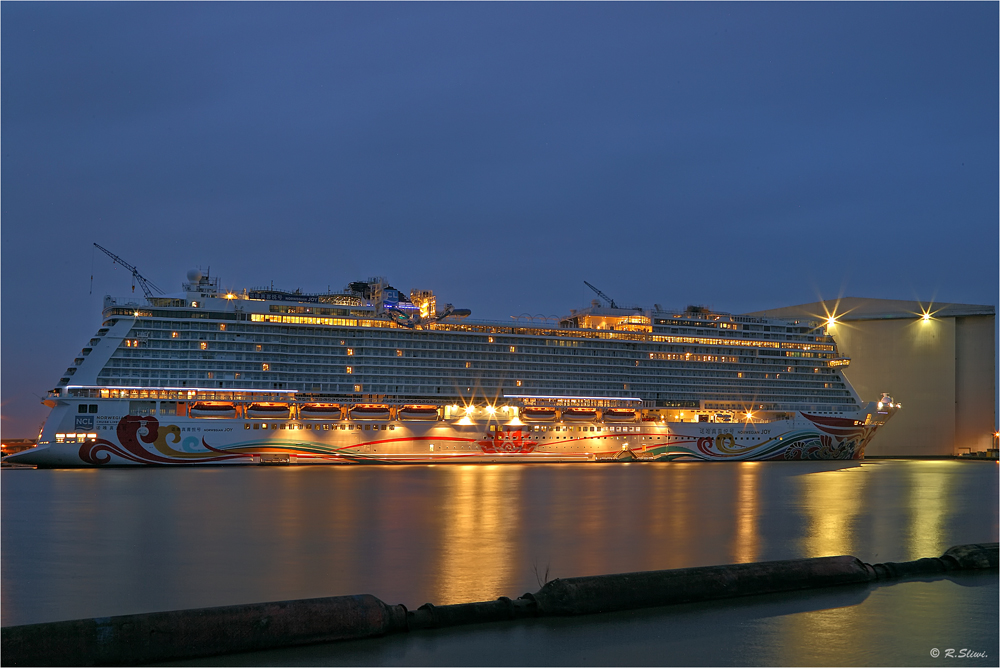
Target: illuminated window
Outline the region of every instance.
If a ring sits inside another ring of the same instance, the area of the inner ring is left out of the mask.
[[[255,349],[255,351],[260,352],[262,351],[262,345],[260,344],[256,344]]]
[[[214,372],[207,372],[207,378],[209,379],[213,379],[214,377]]]
[[[487,338],[489,343],[494,343],[494,339],[492,336]]]
[[[352,374],[353,372],[353,367],[351,366],[347,366],[346,369],[346,373],[348,374]]]
[[[397,357],[402,357],[403,355],[403,351],[399,349],[397,349],[396,352]]]
[[[203,350],[207,350],[208,346],[207,342],[203,341],[201,342],[200,343],[200,349]]]
[[[466,362],[465,365],[466,368],[472,368],[472,363],[470,362]]]
[[[362,385],[358,384],[354,385],[354,391],[357,392],[361,392],[362,390]]]
[[[179,337],[179,333],[175,331],[171,333],[171,338],[177,338]]]
[[[219,325],[219,329],[220,331],[224,331],[226,330],[226,326],[224,323],[220,323]]]
[[[262,366],[262,371],[269,371],[269,364],[267,363],[263,363]]]
[[[517,380],[516,382],[516,386],[519,387],[523,386],[522,385],[522,381],[521,380]]]
[[[512,353],[516,352],[515,351],[515,346],[510,346],[509,351]]]

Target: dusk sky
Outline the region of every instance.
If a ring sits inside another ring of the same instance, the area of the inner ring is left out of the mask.
[[[120,255],[166,291],[177,292],[188,268],[202,267],[233,289],[264,285],[315,292],[382,274],[398,289],[425,288],[479,318],[506,320],[521,313],[559,315],[590,304],[589,280],[620,303],[683,309],[688,303],[738,313],[847,296],[998,305],[998,3],[442,3],[4,3],[0,4],[2,75],[2,426],[5,437],[34,436],[48,409],[38,403],[100,326],[103,295],[129,296],[131,276],[91,247],[95,241]]]

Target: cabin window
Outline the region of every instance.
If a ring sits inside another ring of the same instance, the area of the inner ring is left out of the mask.
[[[245,423],[244,426],[245,429],[250,429],[251,427],[252,426],[248,423]]]
[[[312,429],[312,425],[310,424],[306,424],[306,428],[307,430],[311,430]]]
[[[90,404],[92,405],[89,405],[89,413],[94,414],[98,413],[98,405],[94,404]]]
[[[260,425],[256,423],[255,422],[252,426],[253,429],[259,429],[260,427]],[[264,425],[265,427],[266,429],[266,425]]]
[[[86,413],[87,411],[87,405],[81,403],[78,407],[78,413]]]
[[[139,416],[155,415],[156,411],[156,401],[129,401],[129,415]]]

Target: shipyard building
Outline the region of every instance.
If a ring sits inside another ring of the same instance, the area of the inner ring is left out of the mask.
[[[844,374],[862,398],[873,399],[888,391],[903,408],[869,446],[866,456],[959,456],[996,450],[996,332],[995,309],[992,305],[936,304],[877,299],[845,298],[761,311],[750,315],[794,319],[826,320],[842,354],[851,360]]]

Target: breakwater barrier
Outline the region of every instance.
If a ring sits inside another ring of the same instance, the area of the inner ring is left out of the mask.
[[[415,610],[385,603],[371,595],[343,596],[118,616],[4,627],[0,631],[0,659],[5,666],[68,665],[133,665],[369,637],[475,623],[488,623],[547,616],[570,616],[855,584],[862,585],[913,578],[939,577],[956,571],[998,570],[998,543],[954,546],[938,557],[905,562],[869,564],[849,555],[558,579],[546,583],[539,591],[519,598],[438,606],[426,604]]]

